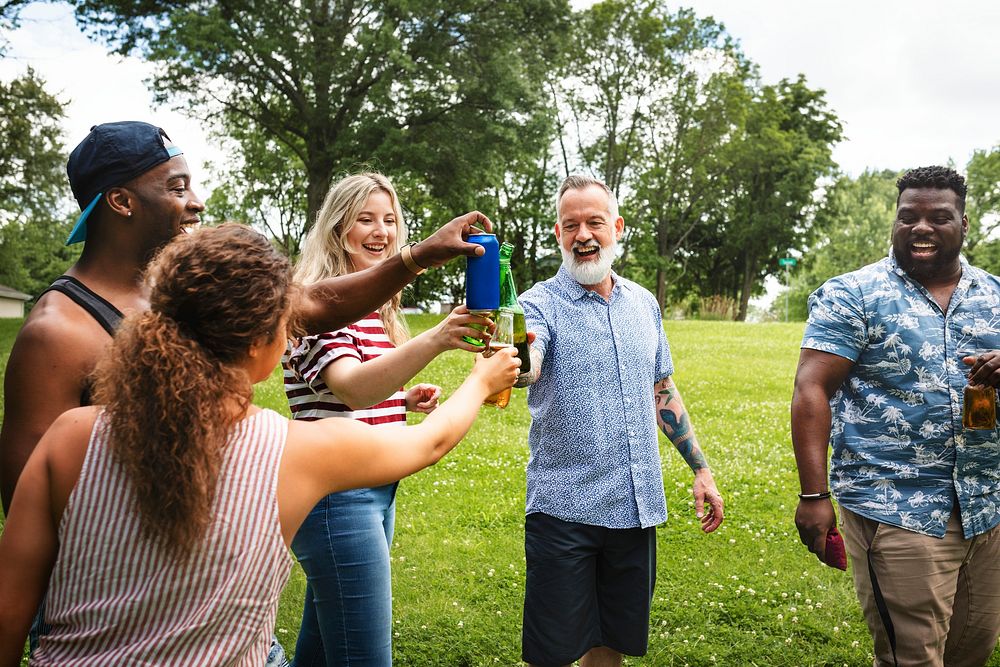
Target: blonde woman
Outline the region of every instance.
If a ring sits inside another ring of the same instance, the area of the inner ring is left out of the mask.
[[[391,665],[391,589],[389,555],[395,517],[395,483],[383,486],[336,493],[322,499],[303,524],[293,542],[293,549],[307,576],[304,612],[293,664],[300,666],[325,665]],[[435,327],[410,340],[400,312],[400,298],[398,294],[378,311],[348,327],[298,340],[285,356],[285,388],[294,420],[347,417],[374,425],[405,424],[407,411],[430,413],[436,408],[441,390],[436,385],[418,384],[405,391],[402,387],[439,354],[447,349],[479,350],[461,339],[463,335],[479,335],[469,324],[484,321],[460,306]],[[362,173],[346,177],[332,186],[305,242],[295,280],[307,284],[367,268],[400,251],[406,240],[401,208],[392,184],[379,173]]]
[[[348,419],[298,423],[252,405],[252,384],[270,376],[285,348],[287,327],[299,304],[288,261],[264,237],[246,227],[228,224],[178,236],[151,262],[148,279],[150,310],[128,314],[96,371],[94,389],[99,406],[81,407],[62,414],[42,437],[21,474],[0,541],[0,665],[19,665],[30,623],[44,594],[47,631],[29,662],[34,666],[135,664],[259,666],[267,650],[282,590],[292,564],[287,545],[318,500],[333,491],[390,482],[436,462],[465,435],[485,397],[514,383],[519,363],[507,352],[479,362],[448,402],[418,425],[375,428]]]

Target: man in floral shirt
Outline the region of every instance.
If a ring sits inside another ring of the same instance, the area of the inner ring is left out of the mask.
[[[802,542],[822,560],[836,520],[830,493],[840,506],[847,550],[852,559],[855,588],[875,644],[876,665],[984,665],[997,645],[1000,621],[1000,430],[969,430],[962,426],[963,391],[966,383],[1000,386],[1000,279],[968,264],[960,253],[968,228],[964,179],[950,168],[930,167],[910,170],[897,183],[899,193],[889,256],[879,262],[829,280],[812,295],[792,402],[792,434],[801,487],[796,522]],[[827,487],[827,443],[833,448]]]

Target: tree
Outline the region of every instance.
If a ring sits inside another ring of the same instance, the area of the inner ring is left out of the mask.
[[[783,80],[775,86],[762,86],[750,108],[743,136],[731,144],[733,168],[729,172],[727,219],[719,225],[721,244],[716,257],[719,261],[710,277],[718,292],[733,298],[740,304],[736,319],[745,320],[750,297],[761,288],[765,276],[777,272],[777,259],[789,249],[800,245],[807,231],[815,205],[814,194],[822,178],[833,174],[832,146],[841,138],[842,128],[834,113],[827,108],[823,91],[810,89],[801,75],[795,81]]]
[[[689,262],[724,201],[721,197],[725,174],[730,169],[725,148],[743,124],[749,97],[745,83],[746,69],[731,60],[722,71],[706,76],[690,73],[678,78],[678,84],[671,98],[657,107],[647,131],[647,161],[641,174],[637,176],[631,211],[637,224],[648,230],[653,252],[643,253],[644,262],[655,274],[656,296],[662,310],[667,300],[668,285],[684,285]]]
[[[975,151],[966,168],[968,189],[966,210],[970,221],[970,231],[966,240],[964,252],[973,263],[989,268],[992,272],[997,273],[1000,268],[1000,244],[995,237],[1000,226],[1000,144],[989,150],[982,149]]]
[[[890,170],[878,171],[866,171],[855,179],[842,175],[827,189],[815,216],[808,244],[802,248],[803,256],[798,266],[789,297],[789,309],[792,319],[804,319],[807,315],[807,300],[809,295],[829,278],[855,270],[886,257],[891,243],[891,230],[894,218],[897,192],[895,184],[898,174]]]
[[[44,83],[29,67],[24,74],[8,83],[0,82],[0,283],[36,296],[78,256],[79,249],[65,247],[64,242],[70,230],[70,194],[65,175],[65,157],[62,140],[63,103],[45,90]]]
[[[230,127],[233,136],[218,135],[218,139],[232,157],[223,165],[209,164],[209,170],[221,185],[215,188],[206,203],[205,220],[211,224],[231,220],[249,223],[269,236],[288,257],[295,257],[299,254],[306,227],[306,194],[305,171],[297,156],[282,144],[250,127]]]
[[[541,101],[535,79],[559,44],[552,38],[569,14],[565,0],[528,0],[511,4],[486,0],[372,0],[365,2],[258,0],[179,2],[175,0],[84,0],[77,5],[77,20],[93,35],[123,54],[138,54],[160,66],[151,83],[160,100],[183,105],[191,116],[211,122],[220,131],[236,135],[243,146],[250,129],[284,148],[301,163],[306,184],[305,229],[318,210],[334,173],[347,170],[360,161],[376,161],[418,174],[427,181],[434,196],[453,206],[471,200],[480,186],[501,171],[509,146],[517,144],[521,123]],[[258,137],[244,148],[247,159],[265,140]],[[243,163],[257,169],[250,158]]]
[[[619,197],[627,222],[619,270],[628,270],[631,278],[654,284],[661,308],[666,300],[667,286],[685,272],[689,244],[717,200],[718,181],[726,168],[721,149],[737,131],[748,97],[745,83],[753,70],[721,25],[683,8],[673,14],[661,0],[624,1],[606,0],[581,13],[576,21],[573,63],[560,89],[573,132],[575,156],[586,169],[600,176]],[[569,172],[570,157],[563,144],[563,160]]]

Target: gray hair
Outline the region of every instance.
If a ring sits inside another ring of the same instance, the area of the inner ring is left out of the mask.
[[[555,202],[557,223],[559,220],[559,205],[564,194],[569,190],[580,190],[592,186],[596,186],[604,190],[607,195],[608,205],[608,212],[613,220],[619,218],[619,208],[617,198],[614,193],[603,181],[589,176],[577,174],[566,176],[558,190]]]

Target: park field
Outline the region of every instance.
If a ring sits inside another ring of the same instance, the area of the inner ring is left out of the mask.
[[[648,656],[625,659],[628,665],[669,666],[859,666],[872,664],[870,641],[848,574],[823,566],[800,543],[792,520],[798,487],[789,433],[789,403],[803,324],[668,321],[665,325],[675,361],[677,381],[726,502],[726,522],[717,532],[706,536],[699,531],[690,496],[691,473],[664,437],[661,444],[669,521],[657,529],[658,563]],[[395,665],[403,666],[520,666],[520,619],[524,580],[523,515],[529,418],[523,390],[517,390],[505,411],[485,405],[468,437],[436,466],[404,480],[399,487],[393,559]],[[276,633],[290,654],[294,648],[304,588],[302,571],[296,567],[281,600]],[[473,362],[467,353],[456,351],[442,355],[415,379],[442,385],[446,396],[460,383]],[[288,414],[278,372],[256,388],[255,402]],[[0,320],[0,360],[4,363],[19,322]],[[409,320],[415,333],[435,324],[437,316],[415,316]],[[999,650],[988,665],[1000,667]]]

